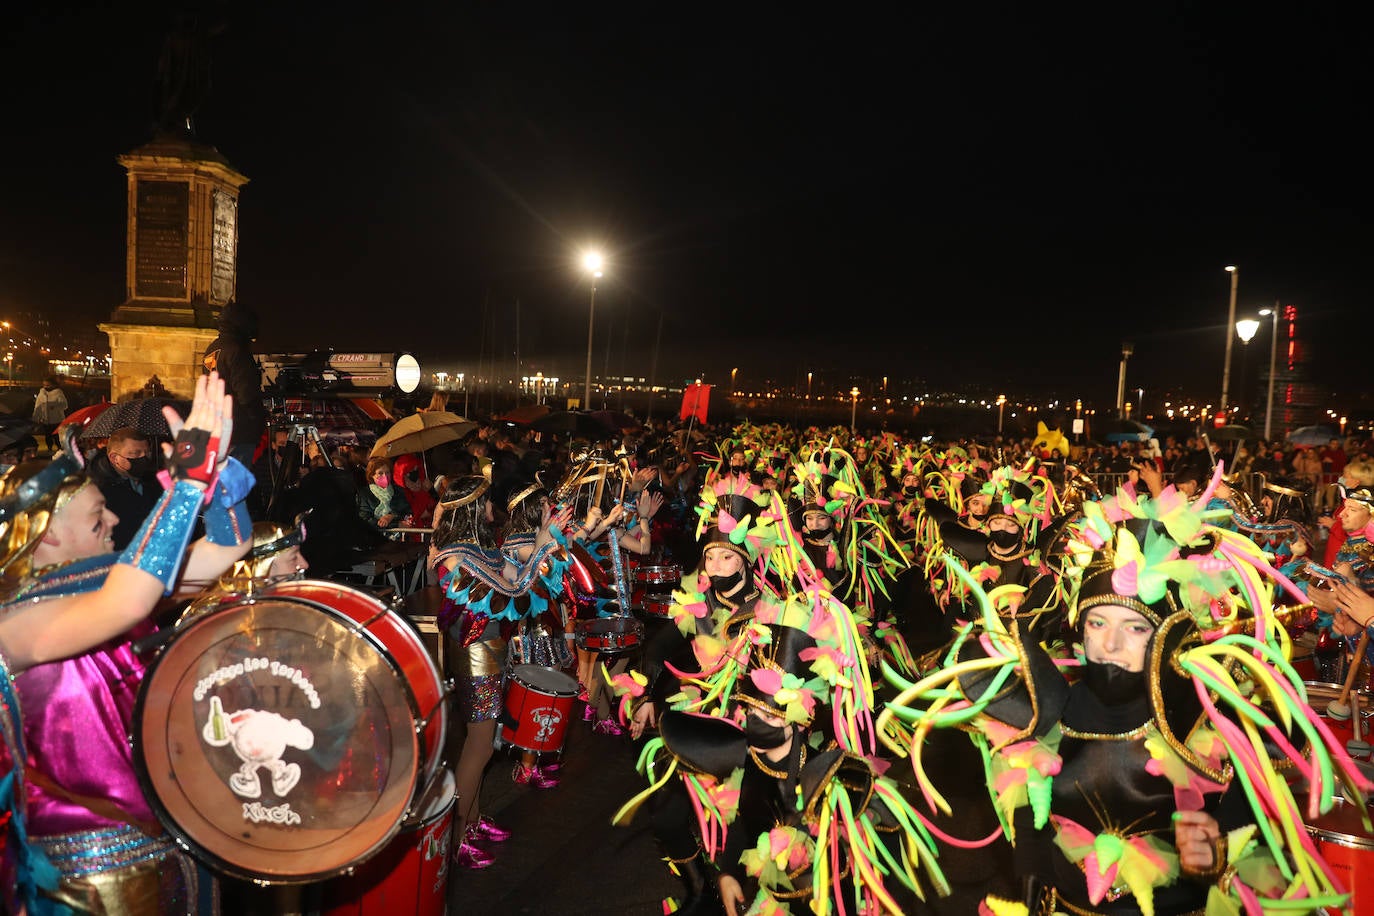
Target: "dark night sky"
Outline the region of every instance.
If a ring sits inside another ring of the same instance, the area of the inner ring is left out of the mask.
[[[1066,15],[1041,5],[969,5],[970,13],[913,12],[896,19],[859,8],[750,18],[736,8],[578,7],[576,16],[527,6],[472,10],[394,5],[365,16],[320,3],[211,6],[228,27],[213,42],[213,90],[197,119],[200,138],[215,145],[252,181],[241,194],[239,298],[263,312],[266,348],[410,349],[424,360],[476,360],[484,300],[500,311],[498,335],[513,350],[514,303],[519,298],[523,356],[546,373],[578,374],[585,351],[587,284],[575,269],[584,246],[598,243],[610,259],[597,316],[610,322],[611,369],[648,374],[659,313],[664,314],[659,378],[709,373],[717,382],[741,365],[742,382],[766,372],[788,382],[812,369],[838,381],[845,372],[1112,399],[1120,343],[1136,341],[1130,386],[1189,385],[1214,399],[1219,393],[1230,263],[1241,265],[1240,312],[1281,299],[1298,304],[1315,356],[1334,385],[1368,349],[1371,249],[1366,24],[1307,8],[1266,20],[1253,6],[1138,4]],[[125,182],[115,157],[151,138],[165,11],[37,12],[10,18],[0,39],[9,142],[1,144],[0,304],[104,320],[123,297]],[[598,372],[609,325],[599,322]]]

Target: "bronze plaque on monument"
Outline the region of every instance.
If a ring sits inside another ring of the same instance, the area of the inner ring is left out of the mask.
[[[188,224],[189,212],[189,184],[185,182],[140,180],[137,184],[136,211],[136,233],[135,298],[187,299]]]
[[[221,190],[216,190],[213,195],[213,221],[210,302],[220,306],[234,299],[236,276],[237,225],[236,221],[237,201],[234,196]]]

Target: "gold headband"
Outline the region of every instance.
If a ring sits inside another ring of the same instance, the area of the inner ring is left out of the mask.
[[[490,482],[484,479],[470,494],[450,500],[440,501],[439,506],[445,510],[460,508],[471,504],[484,494],[490,487]]]

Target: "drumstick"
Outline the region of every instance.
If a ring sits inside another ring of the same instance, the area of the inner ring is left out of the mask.
[[[1342,691],[1338,698],[1328,703],[1326,711],[1327,716],[1333,719],[1344,721],[1351,718],[1351,708],[1349,702],[1353,685],[1362,663],[1369,642],[1368,629],[1363,629],[1358,641],[1344,682]]]

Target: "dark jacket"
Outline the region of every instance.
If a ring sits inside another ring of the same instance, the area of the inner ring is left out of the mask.
[[[363,486],[357,490],[356,503],[359,517],[365,522],[375,528],[379,528],[378,522],[379,500],[373,493],[370,486]],[[412,513],[403,489],[393,483],[390,487],[391,492],[390,503],[390,513],[394,518],[385,528],[397,527],[406,516]]]
[[[145,519],[162,495],[162,486],[154,475],[133,479],[121,475],[110,463],[107,453],[101,450],[90,460],[89,475],[104,496],[107,507],[119,518],[113,532],[114,550],[122,551],[132,539]]]
[[[218,325],[220,333],[208,346],[203,357],[204,372],[218,371],[234,401],[232,445],[249,444],[256,446],[262,437],[265,421],[260,369],[252,354],[252,342],[257,333],[257,319],[251,310],[232,301],[222,309]]]

